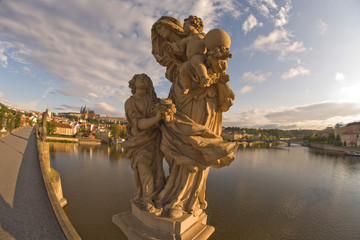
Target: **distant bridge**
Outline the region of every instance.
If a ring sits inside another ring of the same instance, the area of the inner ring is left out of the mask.
[[[304,140],[290,139],[251,139],[245,140],[247,139],[240,139],[238,140],[231,140],[229,141],[235,142],[239,142],[243,144],[246,144],[246,146],[250,146],[250,147],[255,143],[262,143],[260,142],[267,143],[268,145],[268,147],[270,147],[274,144],[272,143],[287,143],[287,146],[291,147],[291,143],[302,144],[306,142]]]

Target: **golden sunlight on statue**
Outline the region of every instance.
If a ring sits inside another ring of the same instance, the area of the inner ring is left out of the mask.
[[[207,214],[203,211],[208,207],[205,198],[206,183],[210,167],[219,168],[230,165],[235,158],[234,153],[238,149],[238,144],[233,142],[225,142],[220,135],[222,128],[222,113],[229,110],[232,105],[235,96],[228,83],[230,77],[226,72],[228,59],[232,57],[230,50],[231,41],[229,36],[224,30],[218,29],[210,30],[207,34],[203,33],[203,20],[195,16],[190,16],[184,20],[184,26],[175,18],[164,16],[154,23],[151,30],[152,44],[152,53],[158,63],[166,68],[165,76],[172,84],[168,98],[164,99],[157,99],[151,79],[145,74],[136,74],[129,82],[132,94],[125,104],[126,117],[128,121],[128,140],[124,147],[133,169],[137,189],[132,201],[132,211],[113,216],[113,220],[125,233],[129,238],[150,227],[154,230],[147,233],[148,239],[174,239],[191,239],[200,233],[195,229],[200,229],[204,233],[202,239],[207,239],[215,229],[207,224]],[[139,225],[137,229],[129,230],[125,225],[134,220]],[[169,167],[169,176],[165,177],[163,166],[163,158]]]

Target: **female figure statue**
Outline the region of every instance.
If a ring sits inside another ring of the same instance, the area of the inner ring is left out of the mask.
[[[228,87],[218,87],[218,82],[227,82],[225,71],[227,66],[226,62],[231,55],[228,49],[222,54],[212,54],[211,57],[206,56],[206,65],[210,79],[209,83],[206,87],[198,81],[196,71],[188,64],[188,71],[194,80],[191,84],[191,91],[184,93],[181,76],[179,72],[180,67],[188,61],[186,55],[181,56],[173,55],[164,49],[165,41],[174,42],[185,37],[181,23],[172,17],[162,17],[153,25],[152,32],[153,55],[159,63],[167,68],[165,77],[171,81],[172,85],[166,105],[174,104],[176,111],[170,119],[161,125],[162,138],[161,143],[161,148],[169,165],[170,174],[163,188],[155,199],[155,204],[171,217],[176,218],[188,213],[198,216],[207,206],[205,195],[206,182],[210,165],[217,168],[229,165],[234,159],[234,153],[239,145],[235,143],[224,142],[220,136],[222,127],[222,110],[229,110],[220,106],[219,93],[229,98],[234,98],[233,94],[225,94],[220,92]],[[230,39],[220,38],[216,47],[220,49],[229,48]]]
[[[154,207],[153,200],[154,196],[161,190],[164,184],[164,171],[162,165],[163,155],[160,149],[161,134],[158,123],[161,119],[161,115],[159,107],[159,101],[154,90],[151,79],[145,74],[135,74],[133,78],[129,81],[129,86],[133,95],[125,102],[125,111],[128,122],[127,129],[128,139],[124,147],[127,154],[131,161],[131,166],[134,173],[137,190],[136,195],[132,198],[133,203],[138,205],[148,212],[159,216],[160,212]]]

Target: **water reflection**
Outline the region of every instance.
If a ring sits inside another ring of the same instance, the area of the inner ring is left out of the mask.
[[[312,150],[301,147],[280,147],[271,149],[255,148],[246,148],[238,151],[236,159],[231,166],[221,169],[211,169],[207,185],[207,193],[209,224],[215,226],[216,230],[210,239],[360,239],[360,177],[360,159],[339,154]],[[67,210],[69,217],[83,239],[127,239],[111,221],[112,215],[130,209],[129,200],[135,191],[133,176],[128,159],[124,158],[121,149],[105,145],[97,146],[85,146],[73,144],[51,143],[51,165],[61,173],[64,194],[69,203]]]
[[[60,152],[61,153],[66,153],[70,156],[76,156],[79,154],[86,156],[90,159],[94,158],[93,157],[93,153],[97,154],[97,157],[102,157],[102,158],[107,155],[108,156],[110,161],[117,161],[124,157],[123,148],[121,145],[107,145],[103,144],[99,145],[80,145],[76,143],[57,143],[53,142],[55,143],[50,143],[50,149],[51,157],[54,161],[56,158],[56,154]]]

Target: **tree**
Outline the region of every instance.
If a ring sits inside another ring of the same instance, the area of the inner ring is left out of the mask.
[[[7,129],[11,131],[11,129],[13,129],[14,122],[13,119],[13,115],[9,113],[8,116],[7,125]]]
[[[51,135],[52,133],[53,135],[56,130],[55,120],[54,119],[50,122],[47,122],[46,125],[47,133]]]
[[[4,119],[5,119],[3,111],[1,111],[0,114],[0,130],[3,129],[4,125]]]
[[[341,139],[339,135],[337,135],[335,141],[335,145],[338,146],[342,146],[342,144]]]
[[[96,137],[94,138],[99,139],[99,137],[97,133],[95,132],[93,133],[92,134]]]
[[[16,114],[15,121],[15,128],[19,128],[21,119],[21,115],[19,112]]]
[[[114,139],[118,139],[120,136],[121,131],[120,127],[116,124],[112,124],[110,128],[111,129],[111,133],[114,138]]]
[[[336,140],[334,133],[330,133],[327,139],[327,143],[330,144],[335,144],[335,140]]]
[[[122,128],[120,131],[120,137],[124,139],[128,138],[127,137],[127,133],[126,128]]]

